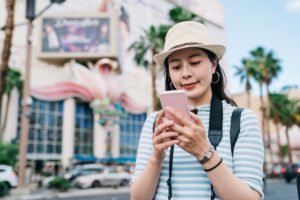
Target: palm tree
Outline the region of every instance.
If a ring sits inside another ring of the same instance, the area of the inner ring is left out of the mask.
[[[297,124],[297,122],[295,119],[296,115],[297,117],[299,113],[298,114],[300,100],[298,99],[291,99],[293,100],[289,100],[283,107],[282,118],[282,124],[285,125],[286,129],[285,131],[287,140],[288,152],[288,158],[290,163],[294,162],[293,161],[291,152],[292,152],[290,144],[289,132],[288,132],[289,130],[292,126]]]
[[[139,66],[143,66],[147,68],[151,66],[152,93],[153,110],[157,110],[159,105],[158,99],[157,98],[156,83],[155,83],[157,75],[157,67],[155,63],[152,59],[153,55],[157,54],[163,47],[164,42],[165,38],[167,32],[173,24],[183,21],[189,20],[200,21],[201,19],[194,14],[187,11],[181,7],[176,7],[169,11],[169,16],[172,22],[173,23],[168,25],[150,26],[149,30],[144,30],[144,34],[140,36],[138,40],[131,44],[128,50],[134,52],[134,60]]]
[[[20,71],[16,70],[12,68],[9,68],[8,74],[6,78],[5,93],[7,96],[8,97],[6,102],[4,118],[2,125],[1,123],[0,134],[0,140],[3,139],[3,134],[6,127],[8,114],[9,105],[10,105],[11,92],[16,88],[20,94],[22,92],[23,82]]]
[[[154,61],[149,61],[145,55],[150,54],[152,59],[152,56],[158,53],[160,49],[162,49],[164,41],[165,36],[169,28],[169,26],[165,25],[161,25],[157,27],[153,26],[150,26],[149,30],[144,30],[144,35],[140,36],[138,40],[133,43],[129,48],[129,50],[133,50],[135,54],[134,59],[138,65],[141,65],[147,68],[148,68],[150,62],[151,64],[151,70],[152,90],[152,96],[153,110],[157,110],[158,101],[157,98],[156,83],[157,71],[157,67]]]
[[[14,23],[14,14],[15,0],[6,0],[6,4],[7,16],[5,30],[5,38],[4,43],[1,60],[0,73],[0,111],[2,107],[2,99],[4,92],[6,83],[6,78],[8,71],[8,63],[10,55],[11,43],[13,35]],[[0,123],[1,121],[1,111],[0,113]],[[0,135],[2,134],[1,132]]]
[[[274,94],[270,94],[270,114],[269,112],[270,119],[272,119],[274,123],[276,128],[277,138],[278,154],[279,162],[282,167],[283,164],[283,156],[281,151],[280,136],[280,126],[282,123],[282,118],[284,106],[285,104],[286,106],[289,101],[288,98],[286,95],[278,93],[272,93]]]
[[[240,66],[234,66],[234,67],[236,71],[234,75],[240,77],[240,81],[242,84],[245,80],[246,84],[246,85],[247,101],[247,105],[250,109],[251,105],[250,96],[250,92],[252,87],[250,81],[250,79],[254,77],[255,74],[254,73],[253,62],[252,63],[250,59],[245,58],[243,59],[242,60],[242,65]]]
[[[279,59],[274,58],[273,52],[272,51],[268,52],[262,47],[257,47],[257,48],[251,51],[251,59],[253,63],[256,68],[256,72],[255,79],[258,82],[260,90],[260,96],[262,115],[262,127],[263,133],[266,133],[268,142],[267,143],[267,148],[269,148],[270,152],[271,164],[273,164],[273,154],[271,144],[271,139],[269,119],[270,108],[270,94],[269,87],[273,79],[278,77],[278,75],[281,71],[281,68]],[[266,104],[264,103],[263,96],[263,85],[266,85],[267,93],[267,100]]]

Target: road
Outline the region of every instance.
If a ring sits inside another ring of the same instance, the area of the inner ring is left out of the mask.
[[[283,181],[285,180],[267,180],[267,187],[265,193],[265,200],[296,200],[298,199],[297,195],[297,191],[296,184],[295,180],[292,182],[288,184]]]
[[[30,198],[22,198],[22,200],[26,199],[27,200],[33,200],[31,199],[40,200],[50,199],[53,200],[130,200],[129,187],[126,188],[112,189],[108,188],[94,189],[80,190],[76,190],[72,192],[63,193],[58,196],[53,195],[49,194],[43,194],[36,198],[28,197]],[[284,180],[277,179],[275,180],[267,180],[267,185],[265,193],[265,200],[296,200],[298,199],[297,195],[297,191],[295,179],[292,183],[287,184]],[[17,200],[14,198],[7,198],[10,200]]]
[[[288,184],[283,181],[285,180],[281,180],[277,179],[278,180],[267,180],[267,185],[265,193],[265,200],[297,200],[297,193],[296,184],[294,180],[293,182]],[[91,196],[81,197],[63,198],[63,200],[115,200],[127,200],[131,199],[129,193],[120,193],[118,194],[114,194]],[[60,199],[56,198],[52,200],[58,200]],[[60,200],[62,199],[61,197]]]

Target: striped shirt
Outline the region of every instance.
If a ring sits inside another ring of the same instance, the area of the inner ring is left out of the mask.
[[[254,112],[248,109],[244,109],[241,116],[241,122],[240,133],[234,149],[234,158],[231,153],[230,133],[231,115],[234,107],[226,103],[223,99],[223,138],[217,148],[217,152],[227,166],[236,176],[247,184],[252,188],[260,193],[263,200],[263,191],[262,193],[263,184],[262,180],[263,174],[263,169],[264,151],[262,139],[258,121]],[[211,190],[210,180],[194,156],[186,152],[176,145],[174,147],[173,167],[172,178],[172,192],[174,200],[210,200]],[[133,181],[144,169],[149,159],[152,154],[153,148],[152,136],[153,132],[153,125],[157,112],[151,114],[144,123],[139,143],[135,171],[133,177]],[[166,200],[168,196],[168,188],[167,183],[169,168],[169,157],[170,147],[164,159],[156,194],[154,200]],[[198,108],[198,115],[205,128],[207,134],[208,132],[210,105],[204,105]],[[147,179],[144,183],[147,184]]]

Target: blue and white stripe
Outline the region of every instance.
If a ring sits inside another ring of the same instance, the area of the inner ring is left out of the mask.
[[[222,100],[223,106],[223,137],[217,149],[218,154],[222,157],[225,163],[234,174],[252,188],[256,190],[263,196],[262,190],[263,186],[262,178],[263,174],[263,166],[264,152],[262,139],[258,121],[256,116],[253,111],[246,109],[243,110],[241,118],[241,130],[234,151],[233,159],[231,154],[230,139],[230,131],[231,115],[234,107]],[[175,145],[174,150],[172,181],[173,199],[180,200],[209,200],[211,195],[210,181],[195,157],[186,152],[179,147]],[[141,135],[138,149],[135,173],[133,176],[133,180],[141,173],[148,161],[152,153],[153,149],[152,134],[153,134],[152,127],[157,113],[152,113],[145,122]],[[155,200],[166,200],[168,195],[168,188],[167,184],[169,164],[169,151],[167,151],[166,159],[164,159]],[[210,105],[204,105],[198,108],[198,115],[206,130],[208,134],[209,117]],[[147,184],[146,179],[144,184]]]

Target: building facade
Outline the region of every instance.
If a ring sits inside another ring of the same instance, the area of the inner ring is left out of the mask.
[[[114,16],[115,24],[114,28],[108,30],[114,33],[109,42],[115,44],[115,52],[114,56],[97,53],[100,47],[97,47],[96,53],[81,52],[68,57],[70,51],[75,51],[79,47],[68,46],[68,49],[55,49],[61,40],[56,39],[63,30],[74,31],[74,26],[59,30],[56,37],[49,26],[43,27],[43,17],[34,21],[33,44],[34,48],[32,57],[31,76],[30,82],[32,99],[29,116],[30,122],[27,158],[30,164],[38,168],[48,162],[53,162],[64,168],[69,166],[76,156],[90,156],[98,158],[104,158],[108,156],[115,158],[122,157],[135,157],[140,133],[143,123],[151,109],[151,80],[149,71],[137,66],[134,61],[132,52],[126,50],[150,25],[169,24],[168,11],[176,5],[180,5],[200,16],[210,31],[221,43],[225,43],[224,12],[222,5],[216,0],[190,0],[186,1],[174,0],[123,0],[108,1],[104,0],[93,0],[85,1],[77,0],[67,1],[62,4],[53,6],[44,13],[44,17],[63,16],[67,15],[72,17],[109,14]],[[114,124],[108,128],[99,123],[101,117],[93,111],[92,105],[93,100],[102,98],[117,90],[124,95],[118,94],[118,100],[114,101],[114,105],[127,113],[126,117],[119,118],[118,123]],[[2,114],[7,108],[9,114],[4,136],[4,141],[18,142],[22,131],[21,122],[22,111],[21,107],[22,103],[21,96],[16,90],[11,93],[10,107],[5,108],[7,97],[3,98]],[[26,26],[15,27],[10,62],[10,66],[20,70],[24,75],[26,40]],[[108,57],[118,62],[118,69],[121,73],[114,72],[109,79],[101,72],[97,71],[100,65],[97,60]],[[16,0],[15,23],[25,21],[25,0]],[[57,56],[53,56],[49,59],[41,56],[41,46],[48,42],[47,51],[57,51]],[[5,23],[6,14],[5,9],[5,2],[0,2],[0,8],[1,24]],[[163,82],[163,72],[159,72],[157,90],[162,91],[164,87]],[[48,1],[36,1],[36,12],[47,6]],[[63,36],[64,41],[75,41],[79,38]],[[223,67],[227,73],[226,56],[222,61]],[[3,46],[4,33],[0,33],[0,45]],[[124,98],[130,99],[132,104],[126,105]],[[96,80],[102,80],[98,86]],[[88,98],[90,93],[94,98]],[[85,74],[91,79],[86,79]],[[45,32],[49,35],[44,37]]]

